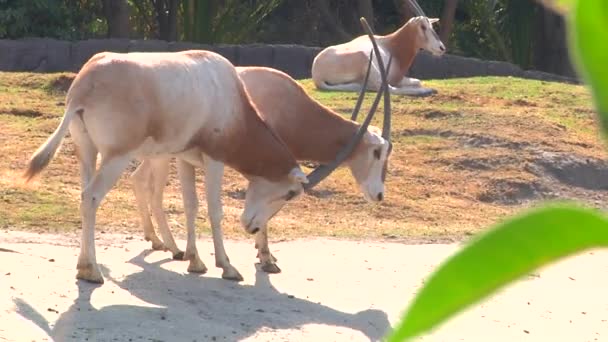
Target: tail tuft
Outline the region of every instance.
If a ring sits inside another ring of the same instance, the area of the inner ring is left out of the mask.
[[[25,171],[22,176],[26,185],[48,165],[56,153],[61,144],[62,141],[67,132],[70,122],[75,114],[80,114],[81,116],[84,110],[80,109],[76,111],[66,111],[66,112],[60,124],[57,128],[44,144],[40,146],[36,152],[32,156]]]
[[[49,164],[55,153],[55,151],[37,151],[32,157],[29,162],[27,168],[23,174],[22,178],[23,177],[26,184],[28,183],[45,168]]]

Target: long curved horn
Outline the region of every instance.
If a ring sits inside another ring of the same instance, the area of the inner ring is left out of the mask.
[[[387,85],[384,89],[384,112],[383,123],[382,136],[385,140],[390,141],[391,127],[391,117],[392,111],[391,104],[390,91],[387,79]],[[391,54],[386,72],[388,74],[391,66],[392,60],[392,56]]]
[[[384,113],[383,124],[382,137],[387,140],[390,140],[391,120],[391,108],[390,91],[387,78],[388,72],[392,63],[392,54],[389,60],[387,69],[384,68],[384,64],[381,58],[377,58],[380,71],[382,79],[382,83],[383,87],[379,91],[379,93],[384,92]],[[379,55],[379,50],[374,38],[372,29],[364,18],[361,18],[361,22],[364,29],[372,41],[373,47],[377,55]]]
[[[364,98],[363,94],[364,94],[368,83],[372,62],[374,52],[372,48],[370,55],[366,73],[363,84],[365,84],[364,85],[360,91],[356,104],[351,115],[351,119],[352,121],[356,121]]]
[[[419,16],[425,16],[424,12],[423,11],[420,7],[416,0],[407,0],[407,1],[410,5],[418,17]]]
[[[336,159],[328,164],[319,166],[308,175],[308,183],[303,184],[304,190],[310,190],[335,170],[352,152],[367,131],[369,125],[373,116],[376,111],[382,96],[388,88],[387,74],[373,33],[367,21],[362,16],[361,22],[372,43],[378,62],[382,81],[380,89],[379,89],[372,105],[365,120],[355,135],[344,148],[340,151],[336,157]],[[392,60],[392,55],[389,61],[389,67]],[[367,88],[367,84],[364,84],[363,89]],[[360,94],[364,92],[363,90]]]

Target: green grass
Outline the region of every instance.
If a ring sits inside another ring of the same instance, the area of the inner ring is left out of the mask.
[[[322,196],[304,196],[288,204],[271,222],[271,237],[288,238],[303,236],[328,236],[358,238],[393,238],[417,241],[433,241],[466,237],[501,218],[531,204],[508,205],[478,201],[480,194],[491,192],[495,182],[505,179],[540,181],[526,171],[526,159],[531,157],[530,151],[510,150],[491,146],[471,147],[463,144],[469,135],[529,143],[540,148],[592,158],[604,158],[593,122],[593,113],[589,92],[582,86],[499,77],[423,81],[424,86],[438,89],[438,95],[422,98],[392,96],[394,151],[390,161],[385,202],[378,205],[366,204],[348,169],[340,169],[317,188]],[[0,225],[20,229],[51,230],[78,230],[80,225],[78,206],[80,194],[78,167],[71,139],[66,139],[62,150],[35,184],[26,188],[18,185],[17,179],[29,157],[57,126],[64,110],[66,79],[74,75],[69,73],[41,74],[4,72],[0,74],[0,153],[4,158],[0,158],[0,213]],[[98,222],[105,231],[139,231],[139,222],[128,174],[126,173],[101,205]],[[224,182],[224,231],[228,237],[246,237],[238,222],[244,201],[226,195],[245,189],[243,177],[228,169]],[[316,91],[310,79],[300,82],[314,99],[348,117],[356,99],[357,93],[324,92]],[[181,195],[173,168],[165,195],[165,204],[169,221],[184,225]],[[504,158],[505,154],[519,156],[513,164],[494,170],[453,169],[454,164],[471,159]],[[205,202],[200,184],[201,206],[197,222],[200,233],[209,234]],[[368,93],[362,111],[367,112],[375,94]],[[589,192],[565,193],[584,200]],[[432,132],[452,132],[455,136],[442,138]],[[377,115],[371,124],[382,126],[382,115]],[[403,135],[413,130],[429,134]],[[197,181],[202,185],[202,176],[199,172]],[[183,233],[183,229],[174,229],[177,234]]]

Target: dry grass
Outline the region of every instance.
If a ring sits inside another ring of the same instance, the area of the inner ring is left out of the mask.
[[[548,198],[573,199],[599,207],[605,202],[606,194],[602,184],[581,185],[558,173],[551,174],[542,162],[551,155],[592,161],[589,171],[593,177],[605,171],[601,162],[606,156],[594,125],[594,113],[588,91],[582,86],[508,78],[489,77],[424,82],[440,91],[437,95],[426,98],[393,97],[394,150],[390,164],[386,198],[382,204],[374,205],[365,202],[348,170],[342,169],[323,182],[312,196],[303,196],[289,204],[271,221],[272,238],[277,239],[311,235],[364,238],[395,238],[413,241],[432,241],[458,239],[476,232],[510,214]],[[63,112],[65,91],[71,74],[0,73],[0,227],[47,231],[73,231],[79,229],[78,205],[79,193],[78,169],[70,137],[65,140],[63,148],[39,180],[28,186],[21,185],[18,177],[30,155],[56,127]],[[131,185],[126,173],[101,206],[98,220],[99,230],[140,233]],[[242,197],[245,184],[241,176],[228,169],[224,184],[225,232],[231,238],[246,236],[237,222],[243,205]],[[302,81],[311,95],[347,116],[357,95],[314,91],[311,81]],[[165,202],[170,224],[182,227],[184,220],[174,169],[166,191]],[[205,202],[201,201],[198,227],[202,233],[208,234]],[[204,185],[199,173],[200,196]],[[365,109],[370,105],[372,95],[368,95]],[[183,229],[175,228],[175,233],[183,234]]]

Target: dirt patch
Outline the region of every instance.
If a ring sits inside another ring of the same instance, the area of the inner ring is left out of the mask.
[[[538,183],[518,180],[492,180],[487,190],[478,196],[478,200],[487,203],[493,203],[505,205],[514,205],[521,204],[527,201],[543,198],[548,194],[548,190]]]
[[[462,113],[455,111],[446,111],[430,110],[423,113],[423,117],[430,120],[437,119],[442,119],[452,117],[462,117]]]
[[[570,154],[560,153],[544,153],[536,159],[536,164],[540,167],[533,170],[537,172],[545,173],[562,183],[571,186],[592,190],[608,190],[608,163],[603,160],[582,157]]]
[[[516,165],[519,161],[516,157],[501,156],[503,157],[489,158],[464,158],[457,161],[451,164],[454,168],[462,170],[472,170],[483,171],[496,170],[508,165]]]
[[[510,105],[520,106],[531,107],[537,107],[537,104],[524,99],[519,99],[509,102]]]
[[[12,108],[8,113],[12,115],[26,117],[34,118],[44,116],[45,114],[37,110],[28,109]]]
[[[463,102],[467,101],[462,95],[458,94],[447,94],[440,92],[429,98],[429,102],[434,103],[456,102]]]
[[[402,136],[430,136],[453,139],[457,140],[466,147],[472,147],[481,148],[492,147],[505,148],[517,150],[531,146],[531,143],[527,142],[515,141],[494,136],[475,133],[464,133],[447,130],[421,129],[406,129],[400,132]]]
[[[70,76],[62,75],[50,82],[50,89],[55,92],[60,92],[64,93],[68,91],[75,77],[76,76]]]

